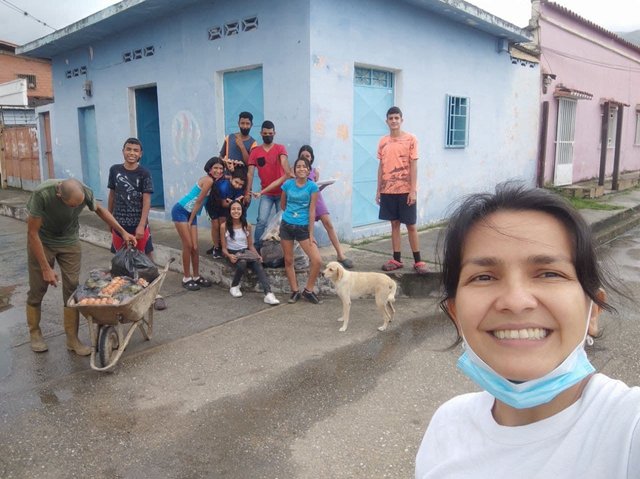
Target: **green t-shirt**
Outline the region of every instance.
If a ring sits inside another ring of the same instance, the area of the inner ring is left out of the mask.
[[[96,206],[93,193],[88,187],[82,185],[85,198],[84,203],[74,208],[68,206],[56,195],[56,186],[63,180],[51,179],[43,182],[34,190],[27,204],[27,210],[30,216],[42,219],[42,225],[39,231],[39,235],[43,244],[55,246],[71,245],[79,241],[79,228],[78,217],[86,205],[91,211],[96,211]]]

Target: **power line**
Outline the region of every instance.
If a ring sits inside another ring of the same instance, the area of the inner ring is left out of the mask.
[[[580,62],[614,70],[617,70],[633,72],[640,72],[640,69],[629,66],[608,63],[600,61],[594,60],[574,54],[569,53],[547,47],[543,47],[543,57],[545,50],[560,56],[574,60]],[[545,58],[548,64],[548,59]]]
[[[7,0],[0,0],[0,4],[1,3],[15,11],[20,13],[26,17],[30,18],[46,27],[50,28],[54,31],[58,30],[57,29],[49,25],[45,22],[28,13],[28,12],[21,9],[21,8]]]

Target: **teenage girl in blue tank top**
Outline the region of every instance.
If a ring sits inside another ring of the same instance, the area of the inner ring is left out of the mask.
[[[182,284],[185,289],[192,291],[198,290],[202,287],[210,287],[212,282],[199,276],[199,258],[197,224],[197,217],[201,212],[214,182],[223,176],[224,166],[221,159],[215,156],[207,161],[203,170],[208,174],[201,177],[188,193],[175,204],[172,210],[172,220],[180,237],[182,245],[183,277]]]

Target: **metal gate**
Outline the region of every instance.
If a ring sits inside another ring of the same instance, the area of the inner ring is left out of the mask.
[[[572,184],[573,174],[573,160],[576,114],[577,100],[568,98],[559,98],[557,126],[556,141],[555,167],[554,176],[554,186],[560,186]]]
[[[33,190],[40,182],[39,151],[37,137],[37,131],[35,126],[8,126],[0,124],[0,133],[1,139],[0,144],[4,145],[4,161],[2,174],[4,175],[3,181],[6,185],[26,190]]]

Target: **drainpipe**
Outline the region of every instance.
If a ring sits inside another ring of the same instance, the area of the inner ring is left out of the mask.
[[[600,186],[604,185],[606,165],[607,148],[608,126],[608,122],[610,107],[610,102],[606,101],[603,106],[603,110],[601,128],[601,142],[600,165],[598,184]]]
[[[0,189],[5,189],[8,187],[7,176],[7,169],[5,157],[4,132],[5,130],[4,119],[4,112],[2,107],[0,105]]]
[[[540,188],[544,187],[545,169],[546,158],[547,136],[548,127],[549,105],[549,101],[545,101],[542,103],[541,122],[541,126],[538,149],[538,164],[536,185]]]
[[[621,103],[618,106],[616,132],[615,148],[614,159],[613,171],[612,184],[612,190],[617,191],[619,188],[619,168],[621,148],[622,125],[623,119],[623,111],[624,107]]]

